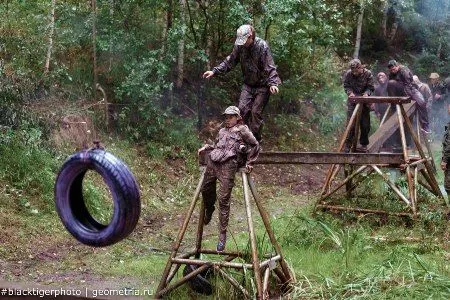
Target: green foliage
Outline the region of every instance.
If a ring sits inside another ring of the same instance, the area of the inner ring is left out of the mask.
[[[21,204],[31,203],[33,207],[36,207],[47,212],[52,208],[53,198],[53,188],[58,164],[52,155],[44,146],[42,139],[42,132],[39,128],[33,127],[21,126],[19,129],[14,131],[4,126],[0,134],[0,180],[9,184],[12,188],[15,194],[11,196],[12,205],[16,200]]]

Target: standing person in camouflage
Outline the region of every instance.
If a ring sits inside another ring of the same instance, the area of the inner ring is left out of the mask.
[[[348,70],[344,76],[344,89],[349,98],[356,96],[369,96],[374,90],[374,80],[371,71],[365,68],[359,59],[352,59],[349,64],[350,69]],[[362,110],[360,121],[360,142],[361,146],[358,150],[362,152],[367,152],[367,146],[369,143],[370,121],[370,112],[371,108],[368,104],[364,104]],[[353,127],[350,131],[345,142],[344,151],[349,152],[352,144],[355,128]],[[347,123],[352,115],[356,105],[351,99],[347,99]]]
[[[434,129],[436,135],[442,134],[442,127],[443,129],[442,123],[444,123],[446,118],[446,107],[447,107],[445,99],[446,88],[444,83],[439,81],[440,77],[438,73],[431,73],[429,77],[429,86],[431,90],[432,96],[431,116],[433,127],[433,131]]]
[[[411,71],[406,66],[400,65],[396,60],[390,60],[388,63],[388,67],[390,71],[389,79],[395,81],[403,86],[404,91],[407,96],[411,97],[411,99],[417,103],[417,108],[422,132],[426,134],[432,133],[429,126],[429,120],[427,107],[427,103],[426,101],[418,89],[418,86],[414,83],[413,79],[413,75]],[[388,82],[388,90],[391,83],[392,82]]]
[[[275,94],[279,92],[278,85],[282,83],[279,77],[267,42],[257,37],[254,28],[249,25],[241,25],[237,31],[237,36],[234,47],[231,54],[221,63],[211,71],[207,71],[203,74],[203,78],[209,78],[217,74],[224,74],[230,71],[236,64],[240,62],[242,73],[243,73],[244,81],[239,100],[239,108],[241,112],[243,120],[247,124],[254,135],[260,142],[261,138],[261,130],[263,122],[262,114],[264,109],[268,102],[270,94]]]
[[[212,149],[207,158],[207,167],[202,187],[202,195],[205,206],[205,211],[204,224],[208,224],[211,220],[215,207],[216,197],[219,201],[219,235],[217,247],[217,251],[222,251],[225,249],[227,229],[229,219],[230,207],[230,199],[236,173],[240,167],[245,165],[247,172],[251,172],[253,168],[253,163],[256,159],[260,151],[260,147],[258,142],[247,126],[242,124],[242,120],[239,109],[235,106],[230,106],[224,111],[226,127],[220,130],[216,139],[215,145],[205,145],[198,151],[199,155],[202,151]],[[219,181],[218,198],[216,192],[216,182]]]
[[[427,108],[429,112],[430,111],[433,99],[433,96],[430,88],[428,85],[428,84],[421,82],[418,76],[414,75],[413,77],[413,81],[418,87],[419,91],[422,95],[427,104]]]
[[[375,86],[375,89],[373,95],[383,97],[388,96],[387,93],[387,86],[388,82],[387,75],[383,72],[379,72],[376,77],[378,83],[379,84]],[[388,103],[375,103],[375,113],[379,120],[381,121],[389,105]]]
[[[444,178],[444,187],[446,191],[447,195],[450,201],[450,165],[449,167],[450,159],[450,123],[449,121],[446,127],[445,125],[445,130],[442,145],[443,149],[442,151],[441,168],[444,172],[445,177]],[[447,109],[447,113],[450,114],[450,105],[448,105]],[[450,212],[448,212],[447,217],[447,219],[450,219]]]

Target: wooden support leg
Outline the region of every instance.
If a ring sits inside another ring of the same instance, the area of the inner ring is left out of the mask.
[[[168,260],[159,284],[157,289],[155,297],[158,298],[163,295],[162,291],[168,283],[166,281],[170,271],[172,267],[172,259],[174,259],[177,254],[185,233],[193,212],[200,194],[204,179],[206,170],[207,169],[203,167],[199,182],[196,189],[194,196],[192,200],[188,211],[185,218],[182,226],[179,231],[178,236],[170,256]]]
[[[263,291],[261,275],[260,268],[260,263],[258,255],[257,245],[255,231],[254,231],[252,215],[251,210],[250,200],[249,187],[247,178],[247,174],[245,171],[241,171],[242,175],[244,193],[244,197],[246,209],[248,226],[250,238],[252,257],[255,279],[257,291],[257,299],[263,299]]]
[[[280,260],[280,264],[287,280],[292,280],[287,263],[285,261],[281,251],[281,248],[276,239],[271,227],[269,215],[262,205],[256,192],[256,189],[254,185],[253,181],[249,175],[246,172],[245,175],[248,179],[248,183],[256,205],[259,212],[263,221],[263,223],[267,232],[272,245],[275,248],[276,254],[280,255],[281,259]]]
[[[386,120],[391,108],[391,104],[390,106],[389,104],[383,116],[379,126],[380,127],[384,124],[385,120]]]
[[[435,196],[440,197],[439,194],[436,193],[435,189],[432,188],[432,182],[430,177],[426,169],[421,169],[420,171],[425,180],[425,182],[421,181],[419,181],[419,183],[435,195]]]
[[[402,200],[409,206],[411,205],[411,203],[401,192],[391,180],[375,165],[371,165],[371,166],[384,180],[393,190],[400,198]]]
[[[371,175],[374,171],[373,169],[369,169],[368,171],[367,169],[367,173],[364,177],[363,175],[358,178],[358,179],[354,181],[352,186],[350,187],[350,191],[352,191],[360,184]]]
[[[250,297],[248,292],[236,279],[229,275],[219,267],[217,266],[215,266],[214,270],[221,274],[224,278],[230,282],[234,287],[240,291],[241,291],[244,296],[245,299],[249,299]]]
[[[264,299],[269,299],[269,294],[268,290],[269,282],[270,269],[268,266],[265,270],[264,274],[263,287],[263,291]]]
[[[200,206],[199,221],[197,230],[196,247],[196,251],[195,258],[199,258],[200,256],[202,241],[204,224],[205,208],[204,202],[202,198],[202,200]]]
[[[401,138],[403,154],[406,165],[407,164],[409,163],[409,159],[407,147],[406,138],[404,127],[404,123],[403,118],[400,106],[402,105],[396,104],[398,119]],[[414,187],[413,180],[411,172],[409,165],[407,165],[406,169],[407,180],[408,184],[409,197],[411,200],[411,202],[414,202]],[[405,119],[409,119],[406,115]],[[414,132],[410,132],[411,135]]]
[[[338,190],[343,186],[349,181],[356,176],[362,172],[368,167],[366,166],[362,166],[359,168],[353,173],[346,177],[344,181],[342,182],[330,192],[327,194],[321,197],[321,201],[325,200],[327,198]]]
[[[405,118],[405,122],[408,129],[413,139],[421,158],[426,158],[425,154],[419,142],[418,138],[414,133],[414,131],[411,123],[403,107],[404,106],[399,105],[402,114]],[[439,197],[443,199],[444,198],[439,188],[438,184],[434,175],[432,167],[429,161],[426,161],[424,164],[429,176],[430,180],[430,185],[438,196]]]
[[[417,216],[417,195],[418,177],[418,167],[416,166],[414,166],[414,197],[410,199],[413,201],[411,202],[414,215],[415,216]]]
[[[345,142],[351,129],[354,125],[357,114],[361,106],[362,105],[358,103],[355,108],[351,117],[347,125],[343,135],[340,142],[338,149],[338,152],[342,152],[343,148],[344,148]],[[324,185],[322,189],[322,195],[326,194],[329,190],[330,186],[330,180],[332,175],[334,171],[335,165],[331,165],[328,171]]]

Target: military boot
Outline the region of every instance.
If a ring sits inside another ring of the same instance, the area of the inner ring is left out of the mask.
[[[226,242],[226,232],[223,232],[219,234],[219,239],[218,241],[216,250],[219,252],[220,252],[224,251]]]

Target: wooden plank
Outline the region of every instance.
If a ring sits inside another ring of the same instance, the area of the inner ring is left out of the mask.
[[[404,163],[403,156],[401,153],[350,153],[328,152],[261,152],[255,162],[255,164],[341,164],[364,165],[370,164],[393,165],[399,165]]]
[[[384,124],[377,129],[375,133],[370,136],[369,139],[368,152],[375,153],[379,152],[379,151],[382,146],[395,132],[399,127],[398,117],[397,114],[392,114],[385,122]],[[408,117],[412,116],[416,110],[416,102],[412,103],[408,103],[403,106]]]
[[[411,99],[408,97],[380,97],[372,96],[364,97],[360,96],[357,96],[353,97],[349,97],[349,101],[350,99],[356,103],[368,104],[375,103],[382,103],[401,104],[406,104],[411,102]]]

